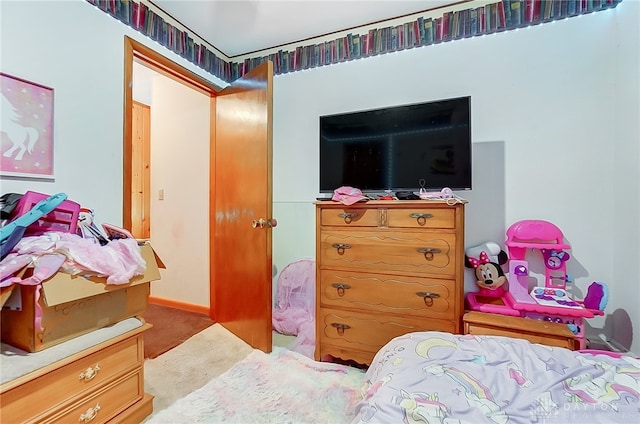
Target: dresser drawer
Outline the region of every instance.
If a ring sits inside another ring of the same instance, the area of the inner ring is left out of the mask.
[[[386,223],[389,228],[422,228],[455,229],[455,210],[448,208],[418,208],[412,209],[408,208],[406,209],[391,209],[386,212]]]
[[[433,331],[454,332],[455,328],[453,322],[444,320],[434,320],[422,318],[405,318],[373,313],[362,313],[354,311],[341,311],[329,308],[322,308],[319,313],[317,326],[320,345],[324,344],[347,349],[369,352],[373,355],[384,345],[393,338],[411,332],[429,330]]]
[[[493,314],[472,311],[467,313],[463,316],[464,326],[464,334],[479,335],[491,335],[525,339],[533,343],[537,343],[546,345],[563,347],[572,350],[576,349],[576,338],[566,324],[543,321],[533,319]]]
[[[455,294],[455,280],[432,279],[415,277],[395,276],[367,273],[354,273],[329,270],[320,270],[320,303],[324,306],[365,310],[379,313],[398,314],[405,316],[410,315],[440,319],[453,320],[456,315]]]
[[[106,422],[136,402],[142,399],[143,395],[142,388],[144,384],[141,369],[139,371],[128,375],[99,391],[96,394],[86,398],[59,414],[50,416],[44,423],[89,423],[96,424]]]
[[[351,208],[344,208],[332,208],[322,209],[320,215],[321,225],[326,226],[351,227],[377,227],[380,223],[379,209]]]
[[[323,230],[320,235],[319,246],[319,260],[322,268],[332,268],[384,273],[389,272],[396,274],[413,275],[423,275],[454,278],[458,267],[458,259],[455,254],[456,235],[451,233],[404,231],[351,231]]]
[[[329,208],[321,210],[320,217],[322,226],[350,227],[378,227],[401,228],[420,228],[455,229],[455,210],[448,208],[412,208],[388,209],[383,207],[377,208],[360,208],[356,207],[352,208],[344,207],[346,208]]]
[[[48,410],[57,408],[64,403],[71,402],[111,380],[142,366],[143,354],[141,336],[127,339],[43,375],[2,394],[2,420],[8,422],[23,422],[28,421]]]

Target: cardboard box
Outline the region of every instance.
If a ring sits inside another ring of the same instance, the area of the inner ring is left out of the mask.
[[[13,295],[6,301],[1,313],[1,341],[29,352],[36,352],[76,337],[107,326],[141,313],[147,309],[150,290],[150,282],[161,279],[159,268],[166,268],[150,245],[146,244],[141,247],[141,253],[147,264],[144,274],[133,278],[129,283],[120,285],[105,284],[106,278],[74,276],[60,271],[39,286],[14,285]],[[39,326],[37,325],[36,302],[41,306],[42,312]],[[40,294],[39,300],[37,296],[38,290]]]

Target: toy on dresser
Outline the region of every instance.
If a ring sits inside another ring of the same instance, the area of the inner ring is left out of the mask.
[[[465,251],[465,267],[474,269],[476,283],[479,288],[479,292],[470,292],[466,294],[466,301],[470,309],[484,312],[515,316],[519,316],[519,312],[512,309],[507,305],[504,299],[506,295],[508,286],[506,277],[502,267],[508,260],[508,255],[496,242],[487,242],[481,245],[470,248]]]
[[[549,222],[541,220],[525,220],[514,223],[507,231],[507,239],[505,243],[508,250],[508,258],[501,262],[494,262],[489,269],[486,261],[490,254],[481,249],[489,247],[495,252],[495,243],[488,243],[468,249],[465,256],[465,265],[475,268],[479,293],[466,293],[466,302],[469,309],[484,312],[528,318],[566,324],[575,335],[580,349],[584,349],[586,344],[584,332],[583,319],[592,318],[597,315],[602,315],[608,299],[608,289],[604,283],[594,282],[589,286],[587,294],[584,300],[573,299],[567,290],[567,283],[574,281],[567,271],[570,245],[564,242],[564,236],[558,227]],[[538,285],[536,277],[531,276],[527,252],[538,252],[542,257],[544,265],[544,285]],[[486,279],[503,272],[500,266],[508,262],[508,274],[500,286],[506,285],[506,289],[487,291]]]

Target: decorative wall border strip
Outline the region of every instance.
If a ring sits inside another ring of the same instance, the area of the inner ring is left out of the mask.
[[[227,83],[232,82],[268,60],[273,62],[275,75],[313,68],[423,46],[530,26],[604,10],[616,7],[623,0],[504,0],[466,9],[444,12],[439,17],[422,17],[397,25],[371,29],[363,34],[351,34],[329,41],[296,47],[292,50],[281,50],[267,55],[244,59],[240,62],[226,61],[204,45],[198,43],[185,31],[170,23],[144,3],[131,0],[85,0],[93,5]]]

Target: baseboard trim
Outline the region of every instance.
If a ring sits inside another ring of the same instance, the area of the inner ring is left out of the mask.
[[[210,307],[179,301],[178,300],[162,298],[150,296],[149,299],[149,303],[158,305],[163,306],[170,307],[186,311],[203,314],[210,316]]]

